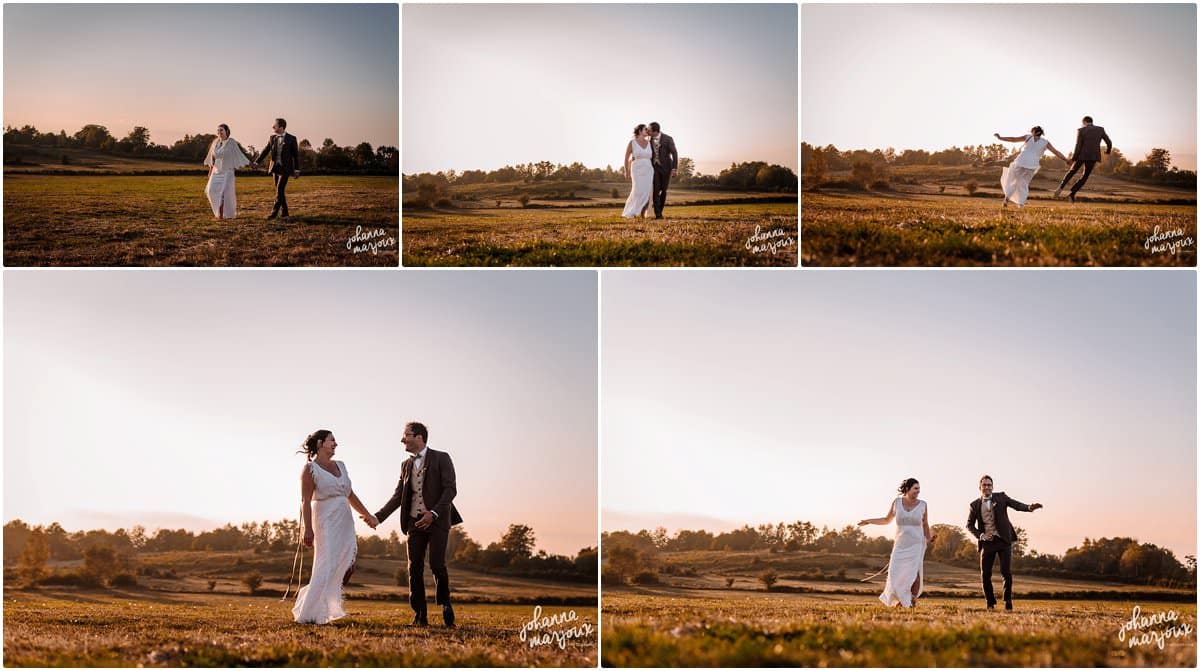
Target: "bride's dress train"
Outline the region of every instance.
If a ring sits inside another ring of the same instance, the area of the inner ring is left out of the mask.
[[[888,569],[887,582],[879,598],[886,606],[893,606],[898,603],[906,607],[912,607],[912,588],[914,581],[918,583],[917,596],[923,592],[923,563],[926,545],[923,522],[925,507],[925,502],[921,500],[912,511],[905,510],[900,497],[894,501],[895,517],[897,529]]]
[[[314,560],[309,584],[300,590],[292,611],[296,622],[322,624],[344,617],[342,581],[355,560],[357,539],[348,495],[353,491],[345,464],[336,460],[340,475],[335,476],[313,462],[309,463],[316,486],[312,502]]]
[[[636,140],[632,140],[632,153],[633,159],[631,164],[632,182],[632,189],[627,199],[622,216],[628,218],[639,216],[650,202],[653,188],[653,167],[651,162],[652,150],[650,142],[643,148]]]

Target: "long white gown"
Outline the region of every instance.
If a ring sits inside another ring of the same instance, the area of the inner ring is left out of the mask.
[[[1031,135],[1026,135],[1026,140],[1020,153],[1010,166],[1003,168],[1001,178],[1001,185],[1006,201],[1011,201],[1020,207],[1024,206],[1028,198],[1030,182],[1040,167],[1040,160],[1050,142],[1043,136],[1035,138]]]
[[[632,163],[631,167],[632,183],[632,188],[626,202],[622,217],[629,218],[639,216],[650,201],[653,187],[652,145],[649,141],[643,149],[636,140],[632,140]]]
[[[209,178],[205,191],[214,215],[223,218],[236,218],[235,170],[251,163],[236,140],[229,138],[224,141],[218,139],[214,141],[204,162],[205,166],[216,166]]]
[[[918,597],[923,591],[923,562],[926,546],[923,524],[926,503],[922,501],[911,511],[905,510],[900,496],[893,503],[897,528],[885,586],[879,598],[886,606],[893,606],[898,603],[906,607],[912,607],[912,584],[918,581]]]
[[[344,616],[342,584],[343,578],[356,559],[357,539],[348,496],[352,491],[350,478],[344,462],[336,461],[341,476],[335,476],[313,462],[309,463],[316,487],[311,506],[314,535],[314,557],[309,584],[300,590],[292,610],[296,623],[326,624]]]

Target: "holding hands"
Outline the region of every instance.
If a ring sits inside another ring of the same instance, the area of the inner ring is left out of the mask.
[[[359,515],[370,528],[375,529],[380,523],[376,516],[372,514]]]

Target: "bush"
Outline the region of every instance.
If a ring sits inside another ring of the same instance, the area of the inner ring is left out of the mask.
[[[65,572],[61,573],[52,574],[42,577],[37,584],[42,585],[55,585],[81,587],[100,587],[100,581],[94,576],[79,572]]]
[[[939,185],[939,193],[944,193],[946,189],[946,187],[945,185],[941,185],[940,187]]]
[[[778,580],[778,574],[772,569],[767,569],[758,576],[759,581],[762,583],[767,591],[771,590]]]
[[[727,577],[726,580],[726,586],[727,588],[731,588],[733,587],[735,582],[735,578],[733,577]]]
[[[131,573],[123,572],[115,575],[110,581],[110,586],[115,587],[136,587],[138,584],[136,577]]]
[[[659,584],[660,580],[658,574],[652,570],[642,570],[633,576],[632,581],[635,584],[643,585],[654,584]]]
[[[213,592],[217,584],[217,580],[211,579],[207,581],[208,591]]]
[[[602,586],[621,586],[625,584],[623,575],[619,572],[606,568],[602,571],[601,578]]]
[[[70,164],[69,157],[68,155],[64,154],[63,154],[61,158],[61,164],[64,165],[68,165]]]
[[[450,199],[446,198],[440,198],[436,203],[436,207],[449,208],[453,207],[453,203]]]
[[[496,207],[498,208],[502,207],[502,201],[500,200],[496,200]]]
[[[885,179],[877,179],[870,184],[869,189],[876,191],[891,191],[892,188],[889,182]]]
[[[407,567],[402,564],[397,569],[394,576],[397,586],[406,587],[409,583],[409,575]]]
[[[613,188],[611,191],[611,197],[614,198],[619,198],[619,192],[617,188]]]
[[[242,577],[242,582],[247,588],[250,594],[254,595],[262,584],[263,579],[260,573],[256,571],[254,571]]]
[[[978,184],[976,180],[972,179],[965,184],[965,188],[969,195],[974,195],[978,188]]]
[[[522,207],[527,207],[530,200],[529,194],[522,193],[518,198],[518,203],[519,201]]]

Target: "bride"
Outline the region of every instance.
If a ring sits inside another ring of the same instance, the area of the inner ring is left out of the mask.
[[[1069,161],[1043,137],[1043,129],[1039,126],[1034,126],[1028,134],[1022,136],[1004,137],[995,132],[994,137],[1002,141],[1011,142],[1024,142],[1020,153],[1010,166],[1003,169],[1001,177],[1001,184],[1004,196],[1002,207],[1006,207],[1010,201],[1023,208],[1028,198],[1030,182],[1039,169],[1042,155],[1048,150],[1069,165]]]
[[[858,527],[873,524],[885,525],[896,519],[897,527],[892,552],[887,569],[887,582],[879,598],[887,607],[899,603],[905,607],[915,607],[923,588],[923,560],[927,544],[932,541],[926,504],[918,498],[920,491],[919,481],[908,477],[899,487],[900,496],[895,499],[886,517],[860,520]]]
[[[309,457],[301,476],[303,540],[305,546],[315,548],[309,584],[299,591],[292,612],[297,623],[325,624],[345,616],[342,589],[354,569],[357,546],[357,539],[350,507],[359,512],[373,528],[378,523],[353,492],[345,463],[332,460],[338,444],[329,430],[318,430],[307,438],[301,448]]]
[[[225,124],[219,124],[217,132],[218,136],[210,146],[203,165],[210,166],[209,180],[205,192],[216,219],[236,218],[235,170],[251,163],[239,143],[230,137],[230,128]]]
[[[652,152],[649,128],[644,124],[638,124],[634,130],[634,136],[627,146],[624,163],[625,174],[632,177],[632,188],[626,202],[622,217],[629,218],[640,216],[645,217],[650,203],[653,186],[654,169],[651,163]]]

